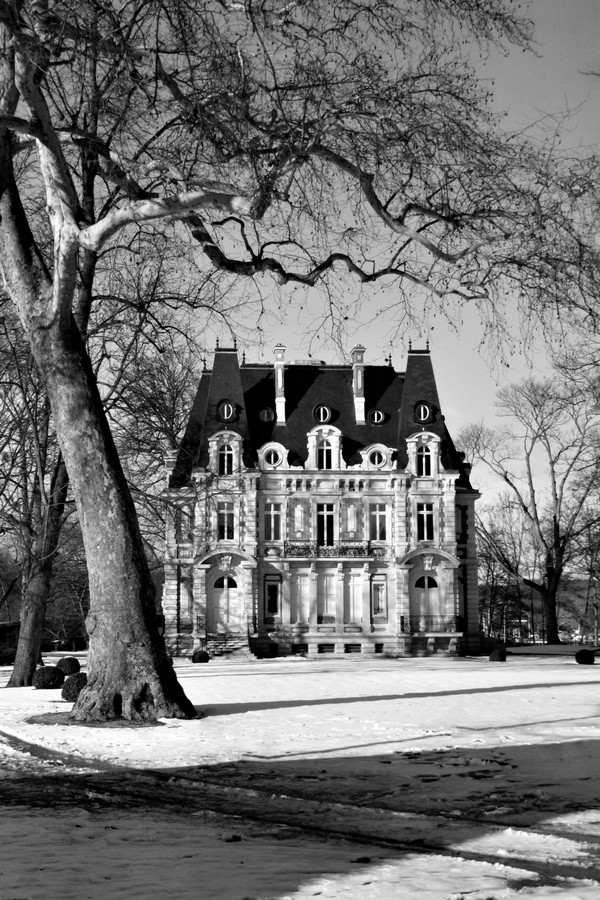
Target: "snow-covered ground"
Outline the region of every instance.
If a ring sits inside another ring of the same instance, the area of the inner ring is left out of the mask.
[[[600,895],[600,665],[578,666],[569,652],[561,657],[511,655],[505,664],[481,659],[274,660],[237,664],[217,661],[195,666],[177,660],[178,677],[203,716],[195,721],[165,721],[161,726],[141,728],[67,725],[56,714],[70,709],[57,691],[0,689],[0,899],[9,900],[61,900],[93,898],[280,900],[287,898],[418,898],[424,900],[495,900],[517,897],[597,899]],[[5,683],[9,669],[0,670],[0,685]]]

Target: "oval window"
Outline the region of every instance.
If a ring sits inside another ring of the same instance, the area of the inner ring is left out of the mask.
[[[317,422],[322,424],[328,422],[331,416],[331,411],[327,406],[323,405],[318,405],[314,411],[314,416]]]
[[[260,411],[259,417],[262,422],[269,422],[274,420],[274,414],[273,409],[267,408]]]
[[[382,451],[378,450],[375,450],[370,453],[369,460],[373,466],[379,467],[383,466],[386,460],[386,458]]]
[[[375,424],[379,424],[383,423],[384,419],[384,414],[381,410],[377,409],[370,410],[369,417],[371,423]]]
[[[268,465],[275,466],[279,465],[281,462],[281,455],[279,451],[275,449],[268,449],[265,454],[265,461]]]
[[[426,422],[430,417],[430,408],[427,404],[423,403],[419,403],[416,407],[415,412],[415,419],[420,422]]]
[[[224,401],[219,404],[218,411],[219,416],[223,421],[227,421],[233,418],[235,410],[234,405],[229,401]]]

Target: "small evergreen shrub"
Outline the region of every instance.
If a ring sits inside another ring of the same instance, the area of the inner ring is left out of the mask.
[[[65,678],[64,672],[60,669],[54,666],[42,666],[35,671],[32,680],[33,687],[37,689],[57,689],[61,688],[64,682]]]
[[[496,662],[505,662],[507,658],[506,650],[503,648],[497,648],[490,653],[489,657],[489,661]]]
[[[87,675],[83,672],[79,671],[70,675],[66,678],[62,688],[61,695],[64,700],[73,702],[77,699],[80,692],[87,685]]]
[[[192,655],[191,659],[192,663],[208,663],[210,659],[209,653],[205,650],[195,650]]]
[[[62,657],[56,664],[57,667],[62,670],[66,677],[79,672],[81,667],[79,661],[76,657]]]
[[[578,664],[587,665],[594,664],[595,660],[595,656],[593,651],[586,648],[582,648],[577,651],[575,655],[575,659]]]
[[[15,661],[16,652],[15,648],[11,647],[7,645],[0,645],[0,666],[4,666],[13,665]]]

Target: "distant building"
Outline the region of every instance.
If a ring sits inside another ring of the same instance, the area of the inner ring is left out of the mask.
[[[405,373],[396,372],[390,365],[364,365],[365,347],[355,346],[348,366],[285,360],[285,347],[275,347],[273,365],[239,363],[237,349],[217,348],[212,369],[203,372],[180,452],[167,461],[168,494],[173,512],[167,531],[166,566],[163,602],[167,644],[173,654],[189,654],[193,649],[247,647],[260,656],[274,653],[418,655],[472,651],[478,648],[479,630],[474,504],[479,495],[469,483],[470,467],[452,443],[442,414],[429,350],[410,350]]]

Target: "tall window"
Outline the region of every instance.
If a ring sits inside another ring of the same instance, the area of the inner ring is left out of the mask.
[[[274,575],[265,575],[265,617],[276,616],[280,614],[280,604],[281,582],[280,576]]]
[[[432,473],[432,460],[431,449],[426,446],[419,446],[417,450],[417,475],[421,477],[429,477]]]
[[[218,540],[233,540],[234,536],[234,506],[233,502],[219,502],[217,508],[217,518]]]
[[[220,475],[228,475],[233,473],[233,448],[229,445],[223,445],[219,448],[218,455],[218,471]]]
[[[417,540],[422,541],[430,541],[434,540],[434,512],[432,503],[417,503]]]
[[[336,575],[324,573],[318,577],[317,586],[317,614],[319,622],[334,620],[336,611]]]
[[[372,616],[380,618],[387,618],[387,594],[385,577],[381,576],[376,576],[371,583],[371,594]]]
[[[265,503],[264,533],[265,541],[277,541],[281,540],[281,503]]]
[[[386,540],[386,505],[379,503],[369,505],[369,534],[370,540]]]
[[[357,528],[357,524],[356,509],[355,505],[350,505],[347,509],[347,531],[352,534],[356,533]]]
[[[332,450],[331,443],[327,440],[323,440],[318,444],[317,457],[317,468],[320,470],[332,469]]]
[[[300,503],[296,503],[294,510],[294,528],[297,537],[302,535],[304,524],[304,513],[302,505]]]
[[[317,544],[320,546],[332,546],[334,543],[334,503],[325,503],[323,504],[317,504]]]

